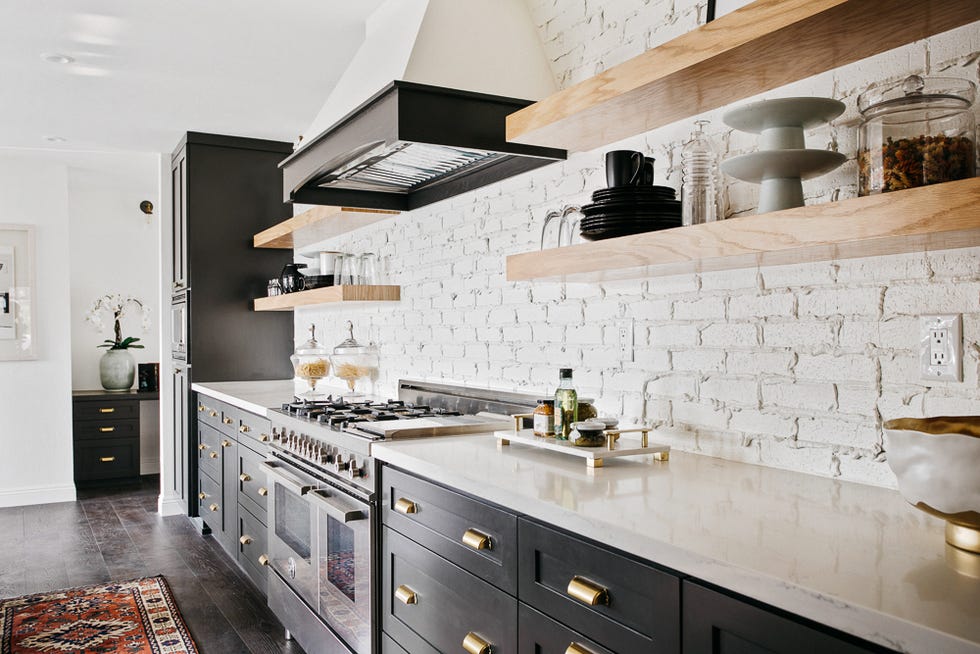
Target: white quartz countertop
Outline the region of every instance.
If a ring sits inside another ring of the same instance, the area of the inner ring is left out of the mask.
[[[942,523],[907,505],[897,491],[674,451],[669,462],[656,462],[649,458],[606,461],[606,466],[590,474],[581,459],[516,444],[499,449],[491,435],[409,440],[376,444],[372,451],[378,459],[678,571],[901,652],[942,653],[980,652],[980,580],[957,572],[948,565]]]
[[[192,383],[193,390],[258,415],[267,416],[267,409],[280,407],[283,403],[292,401],[294,397],[294,380],[247,381]]]

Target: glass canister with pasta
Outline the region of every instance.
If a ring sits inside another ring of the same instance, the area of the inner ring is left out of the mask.
[[[318,396],[317,382],[328,376],[330,369],[330,361],[328,348],[321,347],[315,337],[315,324],[309,327],[310,339],[297,347],[294,353],[290,358],[296,376],[308,382],[309,390],[303,395],[310,398]]]
[[[343,396],[347,399],[372,394],[379,372],[379,357],[377,347],[372,343],[365,345],[361,344],[354,338],[352,322],[348,321],[347,325],[348,333],[348,338],[336,346],[330,359],[334,376],[343,381],[350,393]]]

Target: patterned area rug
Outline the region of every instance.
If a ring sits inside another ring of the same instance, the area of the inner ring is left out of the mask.
[[[198,650],[192,640],[163,576],[97,585],[0,600],[0,654],[59,654],[83,652],[87,654],[197,654]]]

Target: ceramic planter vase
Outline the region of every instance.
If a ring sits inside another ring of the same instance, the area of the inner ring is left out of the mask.
[[[108,391],[127,391],[131,389],[135,380],[136,363],[131,353],[126,349],[111,349],[106,351],[100,360],[100,377],[103,388]]]

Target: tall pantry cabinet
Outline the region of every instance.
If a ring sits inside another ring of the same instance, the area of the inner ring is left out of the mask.
[[[290,206],[282,203],[282,178],[277,164],[293,151],[289,143],[192,132],[187,132],[172,155],[173,252],[171,261],[173,406],[174,430],[174,479],[170,494],[179,497],[191,516],[197,513],[197,502],[190,499],[197,496],[196,403],[190,384],[197,382],[291,379],[292,373],[288,358],[292,352],[293,319],[291,312],[254,312],[251,305],[254,298],[265,296],[269,278],[276,277],[292,256],[290,250],[253,249],[251,236],[291,215]]]

